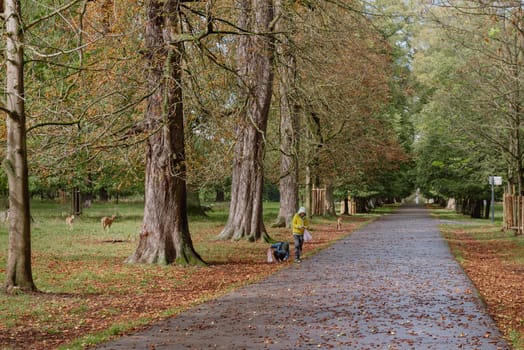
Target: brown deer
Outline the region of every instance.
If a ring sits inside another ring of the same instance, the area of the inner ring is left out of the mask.
[[[116,215],[112,215],[111,217],[104,217],[101,219],[101,223],[104,230],[109,230],[113,222],[116,218]]]
[[[73,228],[75,217],[74,215],[69,215],[71,216],[67,216],[65,220],[70,230],[73,230],[74,226]]]
[[[342,228],[343,218],[341,215],[339,218],[338,216],[337,223],[337,230],[341,230]]]

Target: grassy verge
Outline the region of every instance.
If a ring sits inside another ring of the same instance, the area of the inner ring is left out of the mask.
[[[451,210],[432,210],[433,215],[445,220],[446,224],[441,225],[441,232],[448,242],[451,250],[477,288],[486,304],[488,311],[514,349],[520,350],[524,349],[524,236],[516,236],[511,232],[503,232],[500,217],[495,216],[493,224],[490,220],[480,219],[472,219],[456,214]]]
[[[52,203],[34,202],[32,206],[32,256],[33,276],[40,293],[12,295],[0,294],[0,348],[5,349],[81,349],[178,313],[204,301],[217,297],[231,290],[263,278],[288,264],[267,264],[266,259],[267,244],[215,240],[227,219],[227,205],[214,205],[207,217],[190,217],[190,230],[195,248],[209,265],[205,267],[193,267],[134,265],[125,264],[125,260],[136,249],[144,205],[136,202],[96,203],[75,220],[74,227],[71,231],[65,221],[69,206]],[[382,214],[358,215],[346,218],[343,230],[337,231],[335,218],[312,218],[314,241],[305,246],[304,257],[310,255],[349,234],[355,229]],[[7,229],[4,224],[0,229],[0,279],[4,280],[7,250]],[[278,203],[264,203],[264,220],[271,223],[278,213]],[[268,227],[269,234],[276,239],[293,241],[288,229],[272,229]],[[109,231],[103,231],[100,218],[114,214],[118,216]]]

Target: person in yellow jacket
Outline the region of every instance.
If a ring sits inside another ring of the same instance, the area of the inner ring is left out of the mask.
[[[308,228],[309,224],[309,220],[306,217],[306,210],[304,207],[300,207],[298,211],[294,216],[292,222],[292,227],[294,240],[295,258],[295,262],[300,263],[301,259],[300,258],[304,241],[304,230]]]

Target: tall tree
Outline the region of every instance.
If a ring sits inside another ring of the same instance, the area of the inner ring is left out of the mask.
[[[28,182],[27,150],[24,79],[24,40],[21,22],[22,17],[20,0],[3,0],[3,11],[5,18],[5,33],[4,37],[6,41],[5,63],[6,67],[6,100],[5,105],[7,132],[7,154],[3,164],[8,177],[9,195],[9,245],[5,286],[8,292],[16,287],[26,290],[36,290],[32,277],[31,258],[30,225],[30,212]]]
[[[137,249],[127,261],[134,263],[183,264],[196,265],[205,264],[194,248],[190,235],[187,214],[186,169],[185,156],[183,108],[181,87],[183,42],[179,41],[177,35],[182,33],[180,0],[149,0],[145,3],[146,11],[145,40],[147,67],[147,83],[151,93],[147,100],[147,105],[144,118],[144,125],[150,134],[147,140],[145,192],[145,203],[143,224]]]
[[[296,83],[296,60],[293,53],[291,38],[294,32],[290,8],[292,2],[285,0],[275,0],[275,18],[278,19],[275,26],[275,31],[280,34],[276,43],[277,64],[279,96],[280,126],[280,177],[279,181],[280,199],[279,213],[276,221],[271,226],[278,227],[290,227],[293,216],[298,208],[299,201],[298,194],[298,180],[299,116],[297,108]]]
[[[359,10],[357,1],[352,8],[344,8],[342,3],[319,3],[315,11],[306,11],[301,17],[308,25],[298,34],[297,44],[302,54],[298,56],[298,72],[304,118],[301,131],[301,145],[302,159],[306,159],[305,184],[326,186],[329,190],[331,185],[346,197],[347,190],[363,189],[365,184],[374,183],[380,171],[393,169],[407,157],[399,145],[398,138],[392,126],[393,120],[383,112],[390,102],[393,61],[391,46],[369,16],[362,16],[363,8]],[[326,207],[331,210],[332,206],[330,202]]]
[[[239,0],[238,5],[240,10],[238,26],[244,33],[239,37],[236,52],[238,74],[242,92],[240,103],[242,107],[236,129],[236,140],[232,173],[231,200],[228,221],[218,238],[225,239],[257,241],[266,232],[262,217],[262,198],[264,174],[263,167],[264,144],[273,85],[273,64],[274,48],[270,25],[273,19],[273,8],[270,0]]]

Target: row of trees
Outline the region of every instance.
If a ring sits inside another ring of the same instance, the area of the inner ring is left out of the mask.
[[[505,181],[505,193],[523,195],[523,142],[522,138],[524,58],[523,6],[521,2],[509,1],[484,2],[472,1],[443,1],[436,5],[420,8],[422,16],[414,28],[414,49],[413,72],[419,83],[421,107],[416,116],[420,127],[418,146],[418,181],[426,196],[445,198],[452,197],[472,205],[460,207],[465,211],[476,217],[484,215],[479,208],[485,199],[489,203],[490,195],[489,176],[502,175]]]
[[[299,205],[299,190],[304,189],[306,206],[311,186],[325,184],[331,194],[363,193],[400,198],[412,189],[405,170],[412,133],[406,110],[407,67],[401,59],[403,54],[393,43],[402,23],[393,16],[373,17],[388,9],[358,1],[309,2],[278,0],[201,1],[149,0],[143,2],[73,0],[69,2],[4,0],[6,83],[5,105],[7,142],[4,169],[9,186],[10,236],[6,288],[35,289],[31,274],[29,183],[38,188],[110,188],[115,191],[129,191],[143,186],[145,202],[143,224],[137,249],[128,262],[156,263],[205,264],[192,245],[187,216],[187,195],[204,188],[224,189],[228,182],[231,202],[229,218],[218,238],[259,240],[267,233],[262,217],[264,180],[279,184],[281,206],[277,224],[286,225]]]

